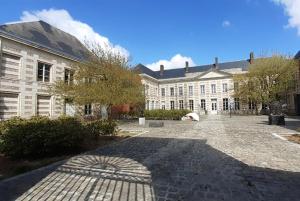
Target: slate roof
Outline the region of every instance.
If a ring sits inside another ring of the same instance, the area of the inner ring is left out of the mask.
[[[71,59],[80,60],[84,59],[86,54],[87,50],[79,40],[75,37],[43,21],[36,21],[32,22],[26,22],[11,24],[0,25],[0,36],[8,37],[19,41],[27,44],[36,46],[39,48],[48,50],[57,54],[61,54]]]
[[[160,74],[160,71],[153,71],[145,66],[141,64],[138,64],[135,68],[141,73],[143,73],[157,79],[163,79],[178,78],[185,77],[185,67],[181,68],[164,70],[162,77]],[[218,69],[220,70],[224,70],[234,68],[240,68],[243,70],[247,70],[249,65],[250,64],[248,60],[242,60],[240,61],[229,62],[223,63],[219,63],[218,65]],[[214,68],[214,64],[209,64],[211,65],[205,65],[192,67],[189,67],[188,73],[204,72],[210,69]]]
[[[295,59],[300,59],[300,51],[297,51],[299,52],[295,55]]]

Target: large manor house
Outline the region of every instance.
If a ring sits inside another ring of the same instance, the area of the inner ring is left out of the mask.
[[[87,50],[82,43],[73,36],[54,27],[42,21],[29,22],[10,24],[0,26],[0,120],[7,119],[15,116],[28,117],[36,115],[43,115],[55,118],[63,114],[74,115],[77,110],[68,102],[48,93],[48,87],[57,80],[63,80],[66,82],[72,82],[73,76],[71,66],[72,63],[82,61]],[[213,63],[214,64],[192,67],[187,62],[183,64],[183,68],[166,70],[160,65],[160,71],[153,71],[139,63],[137,67],[140,71],[142,81],[145,87],[146,99],[146,109],[188,109],[201,114],[219,114],[231,110],[244,112],[254,110],[253,102],[243,103],[237,98],[233,98],[235,84],[231,78],[235,74],[245,73],[253,61],[254,57],[252,52],[249,58],[245,60],[223,63],[219,62],[217,57]],[[296,90],[289,95],[288,100],[288,106],[291,113],[300,113],[300,84],[298,83]],[[86,105],[81,107],[81,112],[88,115],[92,113],[92,105]],[[300,52],[295,56],[300,59]]]

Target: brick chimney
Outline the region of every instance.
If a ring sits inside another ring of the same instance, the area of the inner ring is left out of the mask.
[[[214,65],[215,69],[218,69],[219,68],[218,57],[215,57],[215,61]]]
[[[189,62],[187,60],[185,63],[185,72],[188,73],[189,69]]]
[[[252,52],[250,52],[250,56],[249,61],[251,65],[254,61],[254,53]]]
[[[160,76],[163,76],[164,70],[164,65],[160,65]]]

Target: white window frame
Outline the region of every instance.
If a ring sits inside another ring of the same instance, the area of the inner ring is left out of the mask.
[[[228,84],[227,83],[224,83],[222,84],[223,92],[228,92]]]
[[[37,68],[37,81],[39,82],[43,82],[47,83],[52,81],[51,80],[52,75],[51,77],[52,64],[46,63],[47,62],[38,61]],[[43,67],[42,72],[43,70],[42,80],[39,80],[39,64],[43,64]],[[49,80],[47,81],[45,81],[45,74],[46,70],[44,69],[46,69],[46,65],[50,66],[49,67]]]
[[[205,94],[205,86],[206,85],[202,84],[200,86],[200,94]]]
[[[211,92],[212,94],[216,94],[216,84],[211,84]]]

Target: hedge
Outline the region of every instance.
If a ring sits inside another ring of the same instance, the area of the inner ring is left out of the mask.
[[[99,120],[87,123],[81,121],[76,118],[70,117],[62,117],[52,120],[46,117],[33,117],[30,119],[13,118],[6,121],[0,122],[0,152],[8,156],[15,158],[38,158],[47,156],[60,155],[72,152],[77,152],[79,151],[84,140],[93,140],[95,136],[113,134],[116,129],[116,125],[114,122],[102,121]]]
[[[144,112],[145,116],[146,119],[155,120],[180,120],[182,117],[191,112],[192,111],[186,110],[165,110],[160,109],[156,110],[147,110]]]

